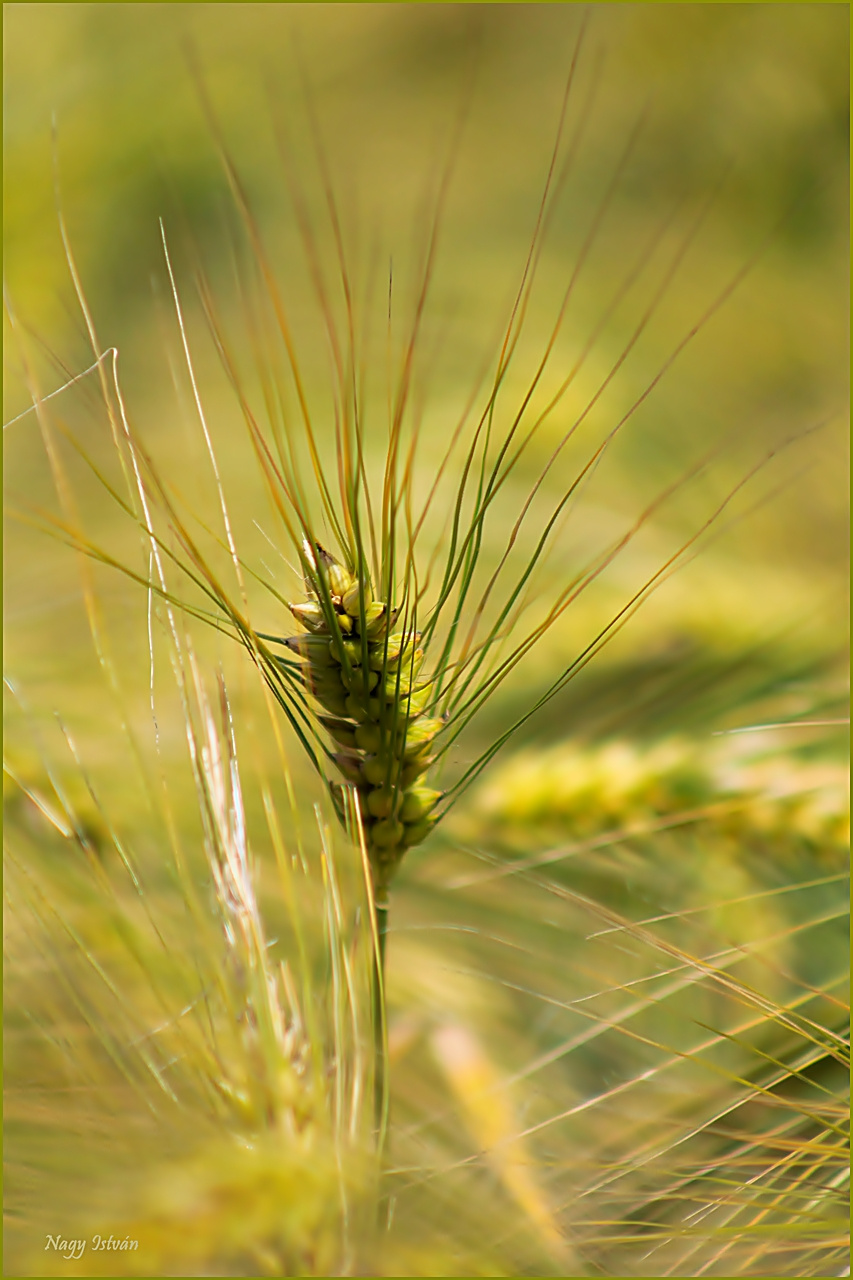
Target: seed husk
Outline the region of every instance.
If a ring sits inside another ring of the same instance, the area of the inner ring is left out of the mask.
[[[383,705],[379,698],[374,696],[367,699],[367,708],[368,718],[374,721],[379,721],[382,715]]]
[[[348,672],[341,668],[340,679],[345,688],[351,693],[363,696],[366,688],[368,693],[377,687],[379,680],[379,673],[369,670],[356,669]]]
[[[353,575],[328,552],[320,543],[313,545],[305,539],[303,545],[305,556],[309,564],[313,568],[315,581],[313,585],[315,591],[323,571],[326,578],[330,594],[341,598],[351,584]]]
[[[288,607],[295,618],[310,632],[320,634],[328,631],[325,615],[322,608],[318,603],[309,602],[296,604],[288,603]]]
[[[396,633],[389,636],[387,643],[387,651],[384,643],[378,647],[371,655],[370,664],[373,669],[381,671],[395,669],[406,655],[411,653],[412,642],[418,640],[420,633]]]
[[[363,751],[375,754],[381,750],[382,744],[382,732],[379,725],[366,723],[357,727],[355,731],[355,743]],[[390,736],[386,733],[386,742]]]
[[[392,791],[383,787],[378,787],[368,792],[366,802],[367,808],[371,815],[381,819],[389,817],[392,811],[394,803],[394,795]]]
[[[308,660],[315,667],[332,667],[332,659],[329,649],[329,643],[323,635],[317,634],[304,634],[288,638],[285,642],[288,648],[301,657]]]
[[[337,690],[327,687],[309,690],[314,698],[319,702],[326,713],[336,717],[344,717],[349,714],[346,704],[345,690],[341,687]]]
[[[419,784],[405,792],[400,810],[400,819],[406,824],[418,824],[424,820],[441,797],[441,792]]]
[[[345,748],[354,749],[359,745],[356,740],[355,727],[351,721],[330,715],[318,715],[317,719],[335,741]]]
[[[342,657],[346,654],[346,659],[350,666],[361,666],[363,658],[363,648],[360,639],[346,639],[341,642],[333,639],[329,642],[328,648],[331,659],[340,666]]]
[[[362,586],[361,581],[356,577],[347,589],[342,594],[342,605],[347,614],[356,619],[362,618],[363,614],[373,602],[372,594],[369,585],[366,581]],[[362,608],[361,594],[363,590],[364,599]]]
[[[432,691],[432,682],[416,687],[410,695],[401,695],[401,707],[402,717],[410,721],[420,716],[428,704]]]
[[[339,671],[333,668],[318,668],[305,663],[300,673],[302,680],[306,688],[317,696],[321,696],[327,693],[338,694],[345,697],[345,690],[341,682]]]
[[[360,724],[364,723],[369,720],[368,712],[359,699],[351,694],[344,700],[344,712],[341,714],[345,714]]]
[[[409,848],[420,843],[427,837],[437,821],[437,816],[428,817],[417,823],[404,826],[402,841],[405,847]]]
[[[404,829],[403,824],[392,818],[385,818],[376,822],[371,829],[371,839],[377,847],[387,849],[399,845],[404,835]]]
[[[346,700],[347,709],[346,713],[361,724],[371,721],[379,721],[383,706],[378,697],[368,697],[365,703],[362,690],[356,685],[353,691]]]
[[[386,701],[394,701],[398,698],[408,699],[411,692],[418,693],[422,686],[415,683],[416,673],[410,672],[407,664],[400,668],[387,674],[383,685],[383,693]]]
[[[377,640],[383,636],[388,626],[393,624],[397,614],[389,615],[386,604],[374,601],[365,610],[360,629],[372,640]]]
[[[362,762],[361,768],[364,779],[373,786],[379,786],[384,785],[388,771],[387,763],[377,755],[367,755]]]
[[[403,752],[404,758],[408,760],[413,758],[428,747],[443,727],[444,723],[441,719],[421,719],[407,725]]]
[[[433,757],[423,754],[406,763],[400,773],[400,784],[404,789],[410,787],[422,773],[426,771],[433,762]]]

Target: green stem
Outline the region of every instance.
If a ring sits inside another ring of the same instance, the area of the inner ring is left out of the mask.
[[[373,1001],[375,1052],[374,1107],[375,1128],[377,1139],[377,1150],[381,1160],[387,1126],[388,1096],[387,1057],[387,1031],[384,983],[385,975],[385,958],[388,921],[388,902],[384,895],[376,899],[376,918],[378,942],[378,952],[374,959],[373,982]]]

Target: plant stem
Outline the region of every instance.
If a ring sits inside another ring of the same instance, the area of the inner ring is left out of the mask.
[[[377,947],[374,954],[373,981],[373,1010],[375,1055],[374,1060],[374,1125],[376,1138],[377,1170],[379,1181],[376,1205],[376,1217],[377,1225],[381,1232],[388,1213],[387,1195],[382,1190],[382,1167],[388,1115],[387,1026],[384,978],[388,913],[387,891],[383,886],[374,899]]]
[[[387,1125],[388,1090],[387,1069],[387,1029],[384,985],[386,941],[388,917],[388,898],[377,899],[375,904],[378,945],[378,950],[374,960],[373,981],[373,1003],[375,1051],[374,1102],[375,1129],[377,1137],[377,1151],[381,1158]]]

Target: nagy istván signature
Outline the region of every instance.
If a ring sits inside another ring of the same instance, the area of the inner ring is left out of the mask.
[[[68,1260],[78,1260],[85,1254],[87,1247],[95,1251],[136,1251],[139,1246],[138,1240],[129,1237],[119,1238],[112,1235],[107,1237],[96,1234],[89,1238],[69,1239],[59,1235],[48,1234],[46,1238],[45,1251],[53,1250],[60,1253]]]

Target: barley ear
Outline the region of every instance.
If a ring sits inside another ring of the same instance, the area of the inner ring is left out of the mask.
[[[398,614],[387,601],[375,600],[370,582],[355,576],[318,543],[307,540],[303,544],[308,600],[289,607],[308,632],[287,639],[287,647],[300,658],[302,683],[315,702],[314,717],[335,743],[329,755],[347,786],[358,792],[358,805],[377,897],[383,896],[406,850],[424,840],[437,821],[435,810],[442,793],[425,785],[423,777],[432,761],[431,748],[444,723],[431,714],[433,683],[421,674],[426,655],[412,626],[388,633]],[[337,781],[328,780],[337,811],[343,822],[346,812]]]

